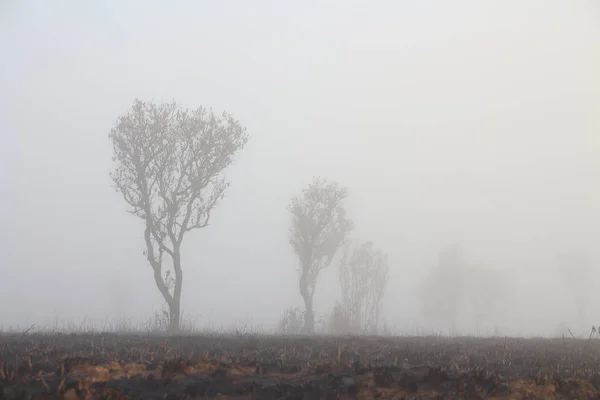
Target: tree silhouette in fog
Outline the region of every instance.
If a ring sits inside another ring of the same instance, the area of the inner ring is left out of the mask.
[[[356,243],[348,242],[340,262],[340,273],[339,277],[342,293],[342,305],[349,318],[351,326],[351,333],[362,333],[377,334],[380,327],[381,307],[387,281],[389,269],[386,254],[375,248],[372,242],[368,241],[363,243]]]
[[[463,278],[465,266],[464,254],[462,249],[459,245],[455,244],[445,248],[438,253],[438,261],[436,266],[426,278],[420,287],[419,292],[421,311],[423,316],[431,321],[434,321],[453,332],[456,328],[456,324],[463,297],[463,293],[464,285]]]
[[[117,191],[121,193],[128,206],[128,211],[144,221],[145,255],[152,268],[156,285],[169,307],[169,330],[176,332],[179,328],[183,276],[181,257],[181,247],[185,234],[191,230],[208,226],[212,211],[223,197],[229,183],[220,175],[233,161],[234,156],[243,148],[248,139],[245,129],[230,115],[224,112],[220,117],[202,107],[192,110],[183,109],[175,103],[154,104],[136,99],[130,112],[119,117],[109,136],[113,146],[113,160],[116,164],[110,174]],[[171,259],[174,274],[162,273],[166,255]]]
[[[300,262],[299,290],[305,304],[305,315],[304,333],[314,333],[314,315],[313,302],[318,275],[325,268],[330,265],[337,251],[354,228],[354,224],[347,216],[343,203],[348,194],[348,190],[337,183],[320,178],[315,178],[311,184],[299,195],[292,198],[289,209],[292,215],[292,225],[290,229],[289,241],[293,248]]]

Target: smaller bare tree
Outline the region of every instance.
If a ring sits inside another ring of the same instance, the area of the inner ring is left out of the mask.
[[[386,254],[375,248],[372,242],[368,241],[360,244],[347,243],[340,264],[340,281],[342,292],[342,305],[350,319],[352,333],[377,333],[379,328],[382,302],[386,286],[389,270]]]
[[[315,178],[308,188],[304,189],[301,195],[293,197],[289,206],[292,217],[292,225],[290,229],[289,241],[300,261],[300,269],[299,288],[305,304],[305,316],[304,333],[312,334],[314,330],[314,315],[313,302],[318,275],[325,268],[330,265],[337,251],[354,227],[353,222],[347,217],[343,203],[348,194],[347,189],[334,182],[330,182],[321,178]]]

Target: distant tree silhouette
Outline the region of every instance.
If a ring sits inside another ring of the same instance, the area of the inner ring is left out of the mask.
[[[179,331],[183,274],[180,250],[185,234],[191,230],[208,226],[212,211],[223,197],[229,183],[220,175],[232,162],[234,157],[244,146],[248,139],[245,129],[230,115],[225,112],[219,117],[202,107],[192,110],[183,109],[174,102],[156,105],[136,99],[130,112],[119,117],[109,136],[113,146],[113,160],[116,165],[110,173],[117,191],[121,193],[128,206],[128,211],[144,221],[145,256],[152,268],[156,285],[169,307],[169,331]],[[164,254],[170,257],[174,274],[163,273]]]
[[[292,225],[290,229],[289,240],[300,262],[299,290],[305,304],[305,316],[304,333],[314,333],[314,315],[313,302],[318,275],[325,268],[330,265],[337,251],[354,227],[353,222],[347,217],[343,203],[348,194],[347,189],[334,182],[330,182],[321,178],[315,178],[312,183],[297,196],[293,197],[288,208],[292,215]]]
[[[372,242],[368,241],[362,243],[347,242],[340,264],[340,281],[342,292],[342,305],[350,320],[352,333],[365,333],[376,334],[380,327],[381,308],[389,271],[386,254],[375,248]]]
[[[442,324],[444,327],[454,331],[463,296],[464,281],[463,277],[465,265],[463,251],[459,245],[453,245],[447,247],[438,253],[438,260],[437,264],[419,288],[419,295],[422,314],[428,319]]]

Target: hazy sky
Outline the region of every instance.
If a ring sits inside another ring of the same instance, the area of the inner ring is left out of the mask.
[[[297,282],[297,262],[287,240],[290,219],[286,209],[289,200],[319,174],[350,187],[349,211],[357,223],[356,236],[372,240],[389,255],[391,274],[385,304],[386,320],[400,328],[418,324],[418,305],[412,291],[435,263],[437,250],[450,243],[461,242],[472,265],[506,270],[515,286],[512,329],[548,329],[573,313],[551,263],[556,252],[571,250],[587,252],[600,269],[600,7],[595,1],[299,1],[136,1],[56,2],[7,0],[0,3],[0,133],[0,251],[0,325],[68,319],[111,319],[114,315],[147,316],[162,304],[143,251],[143,222],[125,212],[125,204],[107,176],[111,166],[111,144],[107,136],[118,116],[129,111],[134,98],[159,101],[175,100],[189,107],[202,105],[233,113],[247,127],[251,140],[227,175],[232,184],[208,228],[188,236],[184,243],[183,310],[219,325],[253,320],[255,324],[272,325],[287,305],[302,304]],[[317,314],[325,313],[339,296],[336,265],[323,274],[315,295]]]

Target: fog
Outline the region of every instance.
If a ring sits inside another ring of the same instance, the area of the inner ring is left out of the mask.
[[[144,255],[143,222],[130,214],[110,178],[112,147],[107,135],[119,116],[129,111],[134,98],[158,102],[175,100],[187,107],[205,106],[230,112],[247,128],[251,140],[226,174],[231,185],[207,228],[192,232],[184,241],[182,309],[203,324],[227,328],[238,325],[271,328],[287,306],[303,305],[298,288],[297,259],[288,242],[290,216],[286,206],[317,174],[349,187],[347,210],[356,223],[355,236],[372,241],[388,254],[390,273],[383,309],[386,322],[398,332],[423,332],[433,325],[422,316],[415,291],[436,265],[439,250],[460,243],[470,267],[500,270],[510,283],[502,309],[485,326],[511,335],[550,334],[561,323],[577,334],[600,322],[600,272],[600,6],[592,1],[308,1],[52,2],[11,0],[0,3],[0,133],[0,323],[3,327],[87,321],[148,318],[164,304]],[[589,311],[585,321],[578,320],[572,294],[554,265],[557,253],[585,253],[594,269],[589,279]],[[319,277],[315,298],[316,316],[327,314],[340,295],[336,262]],[[475,324],[466,305],[456,329],[473,333]]]

